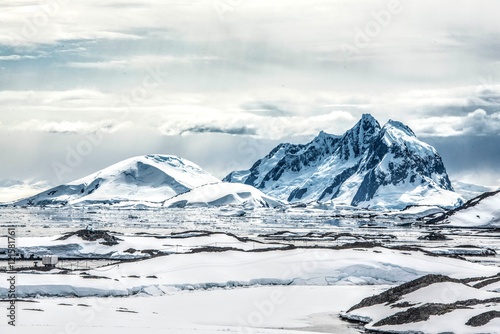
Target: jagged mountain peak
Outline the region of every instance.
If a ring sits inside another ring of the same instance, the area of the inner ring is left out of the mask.
[[[346,132],[346,134],[352,132],[357,133],[361,135],[366,135],[370,136],[371,134],[376,133],[380,131],[381,127],[378,121],[370,114],[363,114],[361,118],[351,129]]]
[[[399,121],[389,120],[383,127],[380,132],[381,139],[387,147],[399,146],[399,150],[405,152],[406,155],[413,155],[422,157],[425,156],[435,157],[436,156],[440,158],[438,152],[430,145],[418,139],[411,128]],[[394,151],[397,148],[393,148]]]
[[[323,131],[320,131],[318,135],[309,143],[309,145],[313,145],[313,144],[317,146],[325,145],[331,147],[335,146],[334,145],[341,137],[337,135],[327,133]]]
[[[342,144],[336,150],[343,160],[347,160],[360,157],[363,153],[371,144],[374,138],[378,136],[381,130],[379,122],[370,114],[363,114],[361,119],[341,137],[340,141]]]
[[[374,205],[378,207],[393,208],[424,203],[452,207],[461,204],[461,197],[454,193],[443,163],[439,155],[433,147],[419,140],[409,127],[398,121],[390,120],[382,127],[372,115],[365,113],[354,126],[341,136],[330,135],[322,131],[310,143],[302,145],[291,145],[292,149],[283,150],[281,144],[268,155],[254,164],[250,170],[233,172],[226,177],[226,181],[250,184],[268,194],[290,202],[303,201],[333,201],[338,204],[360,206]]]
[[[326,131],[321,130],[318,134],[313,140],[314,141],[319,141],[331,138],[339,138],[339,136],[325,132]]]
[[[416,137],[416,136],[412,129],[410,128],[406,125],[399,121],[397,121],[390,119],[384,126],[383,128],[387,129],[390,128],[397,130],[402,131],[407,135],[409,136]]]
[[[359,122],[365,124],[370,124],[375,127],[380,127],[380,125],[379,123],[374,116],[369,113],[365,113],[364,115],[363,113]]]

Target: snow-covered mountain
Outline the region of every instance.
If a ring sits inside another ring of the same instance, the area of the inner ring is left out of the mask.
[[[332,135],[322,132],[308,144],[280,144],[265,157],[259,160],[248,170],[233,172],[226,176],[225,181],[251,185],[276,198],[292,202],[325,201],[333,200],[337,205],[348,205],[375,208],[403,208],[409,205],[437,205],[445,207],[456,207],[464,202],[454,191],[441,158],[433,147],[417,139],[412,130],[402,123],[391,120],[382,127],[373,116],[366,113],[354,127],[341,136]]]
[[[162,155],[147,155],[127,159],[81,179],[56,187],[20,201],[15,204],[24,205],[69,204],[116,203],[124,201],[145,201],[158,202],[206,184],[220,182],[220,180],[211,175],[192,162],[174,156]]]
[[[121,206],[165,206],[170,207],[240,205],[247,207],[273,207],[283,204],[249,185],[225,183],[205,171],[197,165],[187,160],[175,156],[163,155],[147,155],[127,159],[81,179],[62,185],[58,186],[17,202],[14,204],[21,205],[67,205],[115,204]]]

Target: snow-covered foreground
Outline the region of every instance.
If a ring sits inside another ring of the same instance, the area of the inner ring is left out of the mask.
[[[189,334],[194,333],[239,333],[284,334],[294,329],[294,333],[310,333],[320,331],[332,333],[358,333],[351,324],[341,321],[338,316],[341,311],[345,311],[353,304],[363,298],[383,291],[387,286],[331,286],[327,287],[309,286],[274,286],[204,291],[172,292],[167,295],[154,297],[110,298],[62,298],[38,299],[33,302],[19,302],[18,307],[20,312],[19,325],[15,330],[9,329],[4,322],[0,322],[0,333],[9,333],[32,334],[79,333],[106,334],[118,332],[122,334],[137,333],[143,330],[147,333]]]
[[[329,333],[358,333],[365,325],[348,323],[339,317],[361,301],[430,274],[445,275],[451,279],[401,294],[401,299],[391,304],[380,303],[353,309],[347,314],[354,319],[365,320],[367,328],[406,332],[417,331],[433,333],[429,328],[438,328],[440,332],[471,333],[495,333],[496,318],[479,327],[467,326],[465,322],[482,323],[474,317],[486,313],[487,318],[499,312],[500,278],[489,280],[499,273],[499,232],[494,229],[452,229],[444,225],[406,224],[417,221],[416,217],[441,212],[433,207],[409,208],[403,212],[374,214],[370,212],[345,210],[341,212],[298,207],[285,209],[251,210],[231,207],[219,208],[138,210],[93,208],[4,208],[0,213],[0,225],[3,230],[14,228],[17,234],[16,247],[25,259],[17,265],[16,283],[18,326],[14,331],[0,320],[0,333],[136,333],[142,330],[148,333],[257,333],[267,334],[324,332]],[[426,320],[374,325],[401,312],[411,312],[412,307],[428,309],[427,304],[465,302],[471,298],[480,300],[469,308],[458,307],[442,315],[432,315]],[[46,254],[57,255],[64,260],[55,268],[47,271],[32,267],[37,257]],[[7,307],[7,280],[0,281],[0,308]],[[7,264],[5,244],[0,244],[0,271]],[[491,277],[467,281],[468,277]],[[450,296],[442,291],[456,291]]]

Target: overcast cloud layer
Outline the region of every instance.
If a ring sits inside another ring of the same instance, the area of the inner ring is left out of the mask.
[[[372,113],[382,124],[392,118],[408,124],[420,138],[436,146],[453,178],[490,185],[499,185],[500,136],[500,2],[493,0],[466,1],[290,0],[284,1],[252,0],[170,0],[166,1],[92,0],[73,2],[66,0],[14,1],[0,3],[0,179],[36,179],[55,184],[72,180],[131,156],[150,153],[174,154],[190,159],[221,178],[233,169],[247,168],[280,141],[307,142],[320,131],[341,134],[354,125],[362,113]]]

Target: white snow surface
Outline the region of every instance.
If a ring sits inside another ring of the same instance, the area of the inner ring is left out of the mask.
[[[354,334],[359,333],[352,325],[339,319],[338,314],[359,300],[370,295],[385,290],[387,286],[291,286],[274,286],[230,289],[186,291],[177,292],[172,290],[161,296],[139,296],[132,298],[46,298],[38,299],[34,302],[17,302],[19,315],[17,327],[8,326],[6,321],[0,322],[0,334],[33,334],[78,333],[107,334],[111,333],[130,334],[144,333],[151,334],[243,334],[314,334],[321,328],[327,329],[331,333]]]
[[[125,296],[137,294],[154,295],[162,295],[169,289],[174,288],[183,290],[204,289],[215,287],[228,287],[276,284],[309,285],[346,285],[391,284],[403,283],[427,274],[437,272],[456,278],[463,278],[473,276],[491,276],[497,273],[497,269],[452,258],[432,257],[419,252],[403,252],[381,248],[364,250],[351,249],[341,250],[317,249],[299,249],[284,251],[246,252],[236,251],[177,254],[98,268],[86,272],[92,275],[104,277],[100,279],[86,279],[78,274],[60,275],[35,273],[29,271],[19,274],[19,284],[16,291],[20,297],[36,296],[63,296],[70,295],[82,297],[91,296]],[[0,297],[6,297],[6,282],[0,282]]]
[[[231,205],[249,207],[275,207],[283,205],[285,203],[266,195],[259,190],[249,185],[235,183],[221,182],[220,183],[203,185],[165,201],[164,206],[169,207],[202,206],[216,206]]]
[[[377,191],[373,199],[369,201],[360,202],[358,206],[377,210],[384,209],[388,210],[398,208],[405,208],[410,205],[427,206],[439,206],[447,208],[452,208],[458,206],[462,201],[461,197],[457,193],[436,187],[430,187],[426,184],[422,185],[409,182],[405,184],[381,186]]]

